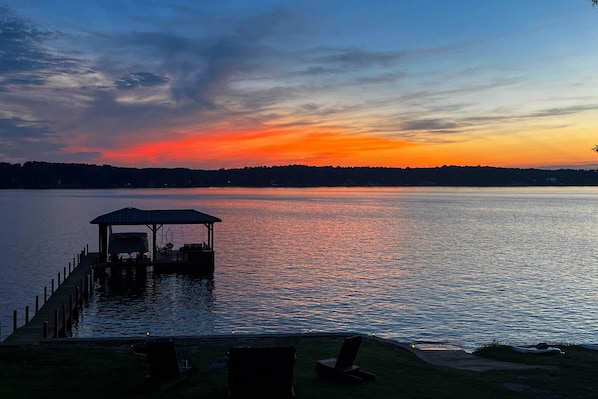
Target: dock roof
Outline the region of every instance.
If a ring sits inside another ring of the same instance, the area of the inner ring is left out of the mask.
[[[137,225],[160,224],[210,224],[222,221],[221,219],[204,213],[189,209],[155,210],[141,210],[133,207],[129,207],[96,217],[89,223],[93,224],[116,225]]]

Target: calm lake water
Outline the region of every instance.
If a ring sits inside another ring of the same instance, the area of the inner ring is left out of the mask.
[[[43,290],[85,245],[97,252],[97,227],[88,222],[97,216],[129,206],[145,209],[191,208],[223,219],[215,225],[216,271],[213,280],[173,274],[124,274],[99,282],[94,296],[83,310],[73,337],[143,336],[147,330],[156,335],[191,335],[243,333],[288,333],[356,331],[404,341],[423,340],[448,341],[469,349],[494,341],[516,344],[546,342],[598,343],[598,257],[595,249],[598,239],[598,188],[268,188],[264,189],[208,188],[202,189],[0,191],[0,241],[5,245],[0,261],[0,307],[1,340],[12,331],[12,310],[16,309],[23,320],[25,306],[34,307],[35,295],[43,296]],[[176,248],[184,243],[204,241],[205,227],[172,225],[158,232],[157,244],[173,241]]]

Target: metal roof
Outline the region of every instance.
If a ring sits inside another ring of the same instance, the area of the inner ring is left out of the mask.
[[[222,222],[219,218],[200,212],[190,209],[158,210],[142,210],[135,208],[129,207],[97,217],[89,223],[93,224],[120,225],[137,225],[160,224],[200,224]]]

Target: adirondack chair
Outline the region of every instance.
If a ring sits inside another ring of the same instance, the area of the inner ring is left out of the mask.
[[[152,389],[162,390],[167,389],[181,382],[189,376],[193,372],[193,367],[188,357],[178,353],[172,341],[147,341],[145,349],[149,366],[149,375],[145,377],[147,382]]]
[[[230,348],[228,355],[228,366],[229,398],[248,398],[273,399],[294,398],[293,374],[296,355],[294,346],[261,346],[255,347],[248,346]]]
[[[358,335],[349,337],[344,340],[339,353],[337,357],[320,360],[316,362],[316,371],[319,377],[337,379],[343,381],[354,383],[360,383],[367,380],[374,380],[376,375],[363,370],[358,366],[354,364],[356,356],[362,341],[362,337]]]

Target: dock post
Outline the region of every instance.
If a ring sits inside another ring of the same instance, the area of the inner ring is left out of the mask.
[[[61,283],[60,276],[61,278],[61,274],[59,271],[57,274],[58,278],[57,279],[57,287],[59,287]]]
[[[54,317],[54,338],[58,338],[59,324],[59,312],[58,308],[55,308]]]
[[[49,322],[45,321],[43,323],[43,338],[46,339],[47,339],[48,335],[48,323]]]
[[[90,294],[90,277],[89,273],[86,273],[86,286],[87,298],[89,298]]]
[[[71,263],[69,260],[69,274],[70,274],[72,269],[71,268]]]
[[[35,311],[37,314],[39,307],[39,295],[36,295],[35,307]]]
[[[66,304],[63,303],[62,305],[62,331],[63,329],[66,333]],[[55,337],[57,338],[60,336],[58,335]],[[59,333],[60,331],[61,329],[59,329]]]
[[[70,323],[72,326],[73,318],[73,313],[74,309],[73,302],[73,296],[71,293],[69,296],[69,317]]]
[[[13,310],[13,332],[16,331],[17,327],[17,310]]]
[[[66,268],[66,267],[65,265],[63,268],[63,275],[66,280],[67,275]]]
[[[54,292],[54,279],[52,279],[51,282],[51,296]]]
[[[95,271],[94,269],[90,267],[90,272],[89,270],[90,276],[90,293],[93,292],[95,281]]]
[[[28,304],[25,308],[25,325],[29,323],[29,307]]]
[[[66,304],[63,304],[62,307],[62,325],[64,333],[65,338],[66,337],[67,325],[67,319],[66,308]]]
[[[47,301],[47,286],[44,286],[44,305]]]

